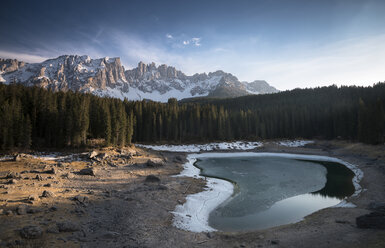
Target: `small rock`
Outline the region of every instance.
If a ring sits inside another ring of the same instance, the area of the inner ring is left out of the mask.
[[[80,203],[88,203],[89,201],[88,197],[79,195],[78,195],[74,197],[73,200]]]
[[[20,179],[21,177],[19,173],[15,172],[11,172],[10,174],[9,172],[5,178],[8,179]]]
[[[16,179],[12,179],[8,181],[7,184],[16,184],[18,181]]]
[[[257,238],[260,240],[264,239],[264,235],[260,234],[260,236],[259,234]]]
[[[56,168],[51,168],[51,169],[44,172],[44,173],[49,174],[57,174],[57,170],[54,169]]]
[[[206,233],[206,236],[211,239],[212,238],[214,237],[214,233],[210,232]]]
[[[80,175],[86,175],[95,176],[95,169],[91,168],[86,168],[81,170],[77,173]]]
[[[94,150],[95,151],[90,152],[88,158],[91,159],[95,158],[98,154],[98,152]]]
[[[385,229],[385,213],[383,212],[371,212],[371,213],[357,217],[356,219],[356,223],[358,228],[373,229]]]
[[[53,206],[48,210],[53,211],[57,211],[58,209],[58,207],[54,206]]]
[[[55,194],[53,192],[45,190],[44,192],[43,190],[42,197],[48,198],[51,198],[55,196]]]
[[[28,208],[28,206],[23,204],[21,205],[19,205],[16,210],[16,213],[19,215],[23,215],[27,214]]]
[[[22,158],[20,154],[19,154],[14,157],[14,161],[18,162],[22,160]]]
[[[13,216],[13,211],[12,210],[8,210],[4,213],[8,216]]]
[[[31,201],[35,201],[39,200],[39,197],[35,195],[29,195],[27,199],[27,200]]]
[[[273,245],[277,245],[281,242],[278,240],[271,240],[271,242],[269,242]]]
[[[145,180],[145,182],[160,182],[160,178],[154,175],[148,175]]]
[[[42,185],[45,187],[51,187],[53,186],[49,183]]]
[[[78,231],[80,230],[80,226],[78,224],[68,221],[64,221],[66,222],[61,222],[57,223],[57,225],[59,232],[71,232]]]
[[[43,179],[41,175],[36,175],[35,179],[39,181],[42,181]]]
[[[146,164],[149,167],[160,167],[164,166],[164,162],[160,159],[149,159]]]
[[[159,185],[158,188],[158,190],[168,190],[168,187],[164,185]]]
[[[3,215],[4,213],[4,209],[0,209],[0,215]]]
[[[30,239],[36,239],[41,237],[43,233],[42,229],[38,226],[27,226],[21,229],[20,234],[23,238]]]

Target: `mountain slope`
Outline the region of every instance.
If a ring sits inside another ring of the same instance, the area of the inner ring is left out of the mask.
[[[7,84],[12,83],[19,83],[29,86],[35,85],[56,91],[65,91],[69,90],[92,93],[96,95],[114,97],[123,99],[136,100],[147,99],[164,102],[173,97],[179,99],[197,97],[234,97],[252,94],[262,94],[279,92],[275,88],[269,85],[264,81],[255,81],[251,83],[241,82],[232,74],[221,71],[197,74],[189,76],[171,66],[163,65],[157,66],[153,63],[147,65],[140,61],[137,67],[126,71],[122,65],[119,58],[110,58],[92,59],[88,56],[64,55],[57,58],[47,60],[41,63],[35,63],[31,64],[9,59],[0,59],[0,81]]]

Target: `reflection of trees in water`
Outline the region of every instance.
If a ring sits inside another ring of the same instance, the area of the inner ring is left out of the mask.
[[[310,162],[317,163],[323,165],[327,170],[327,176],[326,174],[327,180],[326,185],[321,190],[311,193],[316,194],[323,196],[336,197],[340,199],[350,196],[355,192],[355,188],[352,182],[355,173],[345,166],[341,164],[333,162],[319,161],[308,161]]]

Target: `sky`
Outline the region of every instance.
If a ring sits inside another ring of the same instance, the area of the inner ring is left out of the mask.
[[[138,62],[165,64],[175,67],[188,75],[219,70],[231,73],[243,81],[265,80],[270,84],[281,90],[332,85],[371,85],[385,79],[385,0],[268,0],[262,1],[232,0],[210,1],[192,0],[186,1],[150,0],[134,1],[100,0],[86,1],[77,0],[55,1],[21,1],[15,0],[2,2],[0,10],[0,58],[14,58],[28,62],[39,62],[65,54],[89,55],[93,58],[110,57],[120,57],[125,68],[129,69],[137,66]]]

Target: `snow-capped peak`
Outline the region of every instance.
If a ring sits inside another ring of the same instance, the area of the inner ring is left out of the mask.
[[[6,60],[0,59],[0,81],[7,83],[21,83],[27,85],[36,85],[55,90],[71,90],[85,92],[91,92],[97,95],[115,97],[123,99],[135,100],[148,99],[165,102],[172,97],[179,99],[194,97],[210,96],[215,97],[229,97],[260,93],[267,93],[276,92],[276,89],[271,87],[265,82],[259,83],[255,80],[253,83],[241,82],[232,74],[221,71],[207,73],[195,74],[192,76],[188,76],[174,67],[163,64],[158,66],[154,63],[146,64],[143,62],[139,62],[137,67],[130,70],[124,70],[119,58],[111,58],[107,57],[98,59],[92,59],[86,55],[81,56],[75,55],[63,55],[56,58],[47,60],[41,63],[28,64],[14,60]],[[258,88],[258,84],[263,84],[264,89]],[[267,85],[272,88],[266,88]]]

